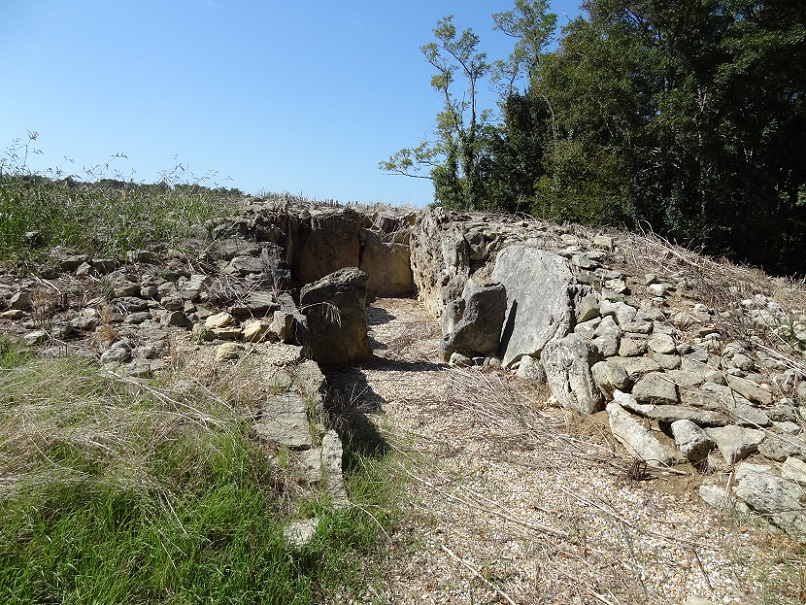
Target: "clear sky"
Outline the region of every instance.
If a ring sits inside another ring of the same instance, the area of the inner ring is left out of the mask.
[[[511,9],[509,0],[410,0],[406,2],[293,0],[0,0],[0,150],[33,130],[40,135],[35,144],[43,153],[28,160],[33,169],[57,168],[84,179],[84,168],[106,163],[115,153],[128,156],[112,160],[107,175],[153,183],[179,162],[197,177],[216,172],[212,182],[249,192],[287,192],[321,200],[421,204],[433,201],[430,181],[384,174],[376,166],[400,148],[416,145],[428,135],[441,101],[430,85],[431,69],[418,48],[433,40],[432,29],[439,18],[453,13],[458,28],[473,27],[490,59],[506,57],[512,43],[503,33],[492,31],[492,13]],[[577,0],[552,0],[561,25],[578,13]]]

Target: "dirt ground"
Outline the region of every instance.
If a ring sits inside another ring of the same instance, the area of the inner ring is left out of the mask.
[[[451,368],[438,362],[439,327],[416,300],[378,299],[368,308],[368,323],[376,360],[364,366],[332,372],[327,378],[366,415],[394,453],[399,476],[405,486],[404,519],[392,537],[391,558],[371,563],[384,568],[381,577],[368,580],[366,594],[355,602],[419,603],[618,604],[661,604],[708,603],[806,603],[802,552],[785,536],[765,523],[708,507],[697,495],[702,476],[692,467],[677,467],[665,473],[637,466],[611,437],[604,414],[581,419],[548,405],[545,387],[530,385],[499,369]]]

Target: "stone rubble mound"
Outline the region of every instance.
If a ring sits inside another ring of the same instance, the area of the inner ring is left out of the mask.
[[[317,364],[362,362],[370,357],[363,308],[368,296],[417,296],[443,328],[442,361],[459,365],[500,366],[524,379],[546,382],[556,403],[574,413],[606,415],[611,432],[631,456],[657,470],[688,463],[707,476],[699,494],[715,506],[746,507],[806,541],[806,437],[803,432],[806,403],[803,352],[806,347],[806,291],[750,270],[712,262],[653,238],[545,224],[529,218],[477,213],[459,214],[436,208],[413,211],[248,199],[233,217],[208,223],[192,254],[160,249],[132,251],[122,259],[94,258],[55,248],[51,262],[34,277],[0,273],[0,328],[45,355],[80,354],[132,377],[144,377],[192,360],[200,366],[254,363],[263,370],[249,375],[256,386],[255,427],[260,438],[297,452],[311,482],[321,481],[323,469],[336,469],[337,435],[323,423],[324,379]]]
[[[491,326],[484,315],[463,313],[481,287],[506,289],[507,309],[497,354],[491,355],[471,346],[442,347],[443,361],[464,365],[502,365],[520,376],[547,383],[557,404],[579,415],[605,413],[613,435],[636,460],[658,469],[688,463],[707,476],[701,493],[706,501],[721,506],[740,506],[766,517],[801,541],[806,539],[806,433],[806,367],[802,356],[806,343],[806,291],[793,284],[763,277],[752,271],[717,263],[677,249],[661,240],[620,234],[608,235],[490,214],[457,214],[434,208],[419,215],[412,236],[412,259],[417,292],[434,315],[442,314],[444,343],[474,343],[473,330],[486,334]],[[788,291],[797,308],[785,308],[778,300]]]

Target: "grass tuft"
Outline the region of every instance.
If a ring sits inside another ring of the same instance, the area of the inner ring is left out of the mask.
[[[27,358],[5,339],[0,344],[3,371],[0,375],[0,597],[4,603],[83,603],[100,602],[169,603],[226,602],[251,603],[307,603],[344,590],[360,593],[365,573],[361,558],[378,549],[378,534],[391,530],[395,517],[384,459],[367,459],[346,477],[353,504],[346,508],[333,508],[324,495],[293,506],[280,492],[279,470],[249,436],[249,424],[234,407],[211,392],[194,392],[192,402],[161,387],[120,380],[76,358],[48,359]],[[301,548],[290,548],[283,539],[283,527],[300,512],[312,512],[321,519],[314,542]]]

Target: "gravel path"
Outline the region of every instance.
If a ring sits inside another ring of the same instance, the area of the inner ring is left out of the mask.
[[[692,469],[680,466],[677,473],[664,474],[634,465],[610,437],[602,414],[580,420],[546,404],[546,390],[525,384],[499,370],[450,369],[436,360],[440,334],[435,321],[414,300],[380,299],[369,308],[368,316],[376,361],[367,367],[343,371],[330,377],[341,390],[360,405],[394,451],[401,477],[405,479],[405,519],[392,538],[392,558],[384,562],[383,579],[367,586],[366,602],[410,603],[683,604],[695,596],[707,603],[801,603],[804,578],[794,544],[767,526],[715,511],[700,500],[696,493],[701,477]]]

